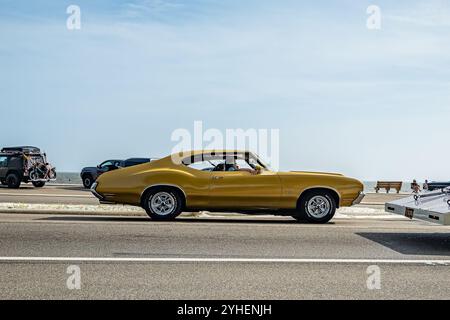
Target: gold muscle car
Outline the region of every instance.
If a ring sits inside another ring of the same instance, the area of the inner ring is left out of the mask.
[[[317,223],[326,223],[334,216],[336,209],[342,206],[350,206],[360,202],[363,197],[363,184],[359,181],[339,174],[306,172],[273,172],[256,154],[245,151],[228,151],[224,150],[206,151],[202,150],[178,153],[152,162],[105,173],[98,178],[91,188],[93,194],[103,203],[113,203],[128,204],[143,207],[153,220],[173,220],[183,211],[213,211],[247,213],[267,213],[279,215],[289,215],[299,220]]]

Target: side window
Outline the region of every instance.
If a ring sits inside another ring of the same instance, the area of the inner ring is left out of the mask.
[[[0,167],[7,167],[8,159],[6,156],[0,156]]]
[[[9,161],[8,166],[11,167],[18,168],[22,168],[23,165],[22,158],[14,156],[9,159]]]
[[[244,159],[242,155],[228,154],[214,154],[212,155],[202,155],[184,159],[183,162],[185,165],[193,169],[205,171],[226,171],[253,170],[253,167]]]
[[[199,161],[188,165],[186,165],[190,168],[203,171],[211,171],[214,169],[215,165],[215,163],[211,161]]]

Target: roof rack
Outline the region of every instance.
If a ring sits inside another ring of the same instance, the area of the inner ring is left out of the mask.
[[[38,156],[42,156],[41,150],[38,148],[29,146],[26,146],[22,147],[13,147],[1,148],[0,153],[8,155],[19,155]]]
[[[6,147],[2,148],[0,152],[2,153],[13,154],[41,154],[41,150],[39,148],[31,146],[20,146],[16,147]]]

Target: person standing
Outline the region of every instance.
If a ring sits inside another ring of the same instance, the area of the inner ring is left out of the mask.
[[[411,189],[412,189],[414,193],[418,193],[422,190],[420,190],[420,186],[417,182],[415,178],[411,184]]]

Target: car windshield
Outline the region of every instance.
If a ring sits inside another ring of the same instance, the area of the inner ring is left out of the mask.
[[[107,167],[113,166],[113,162],[111,161],[107,161],[103,162],[101,165],[100,163],[100,167],[104,168]]]
[[[267,171],[273,171],[271,167],[258,156],[256,154],[250,153],[250,161],[255,161],[255,163],[263,168]]]

